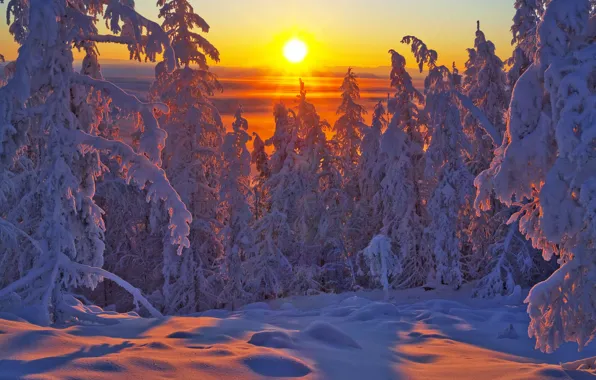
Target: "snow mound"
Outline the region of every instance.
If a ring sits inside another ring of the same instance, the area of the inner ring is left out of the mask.
[[[286,302],[280,306],[280,310],[287,311],[292,311],[296,310],[295,306],[292,303]]]
[[[292,378],[303,377],[312,372],[308,366],[297,359],[270,355],[259,355],[257,356],[252,356],[244,359],[244,364],[254,372],[262,376],[278,378]]]
[[[360,307],[368,305],[372,303],[372,301],[368,299],[356,296],[354,296],[345,299],[340,302],[340,306],[349,307]]]
[[[214,310],[210,310],[198,313],[192,316],[202,317],[206,317],[222,319],[228,317],[230,313],[228,311],[220,309],[216,309]]]
[[[449,315],[441,312],[424,312],[415,319],[430,325],[449,326],[458,324],[465,323],[464,319],[453,315]]]
[[[174,339],[190,339],[196,336],[194,333],[185,331],[178,331],[168,335],[167,338]]]
[[[271,310],[271,309],[270,305],[264,302],[258,302],[250,304],[244,306],[241,310],[247,311],[254,310],[267,310],[267,311]]]
[[[366,321],[388,317],[397,317],[400,315],[399,311],[396,306],[392,304],[379,302],[375,302],[368,305],[357,310],[350,315],[350,320],[359,321]]]
[[[248,343],[256,346],[260,346],[274,348],[294,348],[294,343],[291,337],[286,333],[282,331],[264,331],[253,334],[251,338]]]
[[[324,316],[333,317],[345,317],[353,313],[358,308],[354,307],[349,306],[345,307],[333,307],[326,310],[323,313]]]
[[[511,323],[510,325],[503,330],[503,331],[498,334],[498,339],[518,339],[519,337],[513,325]]]
[[[361,349],[361,346],[353,339],[341,330],[338,328],[326,322],[320,321],[314,321],[304,329],[303,333],[307,336],[328,345],[338,348],[346,348],[344,347]]]
[[[594,373],[596,376],[596,356],[572,362],[564,363],[561,365],[564,370],[571,371],[588,371]]]

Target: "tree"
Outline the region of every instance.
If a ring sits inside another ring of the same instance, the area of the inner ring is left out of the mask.
[[[267,202],[268,196],[265,185],[267,180],[270,176],[269,160],[269,156],[266,151],[266,145],[259,135],[253,132],[253,150],[251,154],[251,163],[254,164],[257,172],[258,173],[254,179],[254,185],[253,189],[254,199],[253,212],[256,220],[260,219],[267,211]]]
[[[149,295],[149,299],[156,307],[164,302],[159,298],[155,298],[163,285],[163,280],[161,268],[163,259],[162,254],[164,246],[163,226],[153,218],[158,207],[147,207],[146,202],[147,192],[127,185],[126,178],[111,168],[109,173],[104,173],[102,179],[97,182],[96,202],[104,211],[104,218],[106,227],[105,238],[106,249],[104,263],[105,269],[120,276]],[[85,292],[88,299],[92,300],[94,304],[104,307],[113,305],[117,311],[130,311],[133,304],[132,297],[110,282],[104,282],[91,292]],[[110,163],[108,167],[116,167]]]
[[[39,166],[34,168],[34,184],[15,206],[10,214],[2,217],[2,234],[15,236],[3,252],[3,257],[30,254],[30,258],[24,267],[19,268],[19,279],[0,290],[0,300],[9,297],[23,308],[36,308],[37,321],[44,324],[74,319],[84,319],[105,323],[100,317],[86,314],[76,308],[73,294],[78,287],[94,288],[103,278],[115,281],[133,294],[135,303],[142,303],[153,316],[160,315],[137,289],[113,274],[102,269],[104,258],[104,223],[101,210],[94,201],[96,181],[105,168],[98,152],[106,152],[117,161],[127,180],[147,189],[148,199],[161,199],[170,211],[170,241],[181,249],[189,246],[188,234],[191,216],[159,167],[161,150],[165,136],[152,114],[155,107],[167,112],[165,105],[156,103],[142,103],[113,84],[74,71],[72,49],[95,41],[131,43],[139,53],[152,60],[158,52],[163,52],[169,69],[174,58],[167,36],[159,26],[140,16],[131,8],[113,1],[105,9],[93,1],[81,1],[76,4],[62,0],[21,2],[14,0],[9,5],[14,17],[27,17],[26,32],[15,37],[22,42],[14,75],[0,91],[0,164],[5,171],[20,148],[26,144],[27,128],[31,117],[39,121],[39,127],[46,132],[38,141]],[[126,144],[98,136],[97,126],[101,115],[85,102],[91,88],[110,100],[113,107],[140,115],[145,127],[140,139],[139,153]],[[96,18],[102,13],[114,35],[100,35],[95,26]],[[132,35],[124,35],[120,24],[124,19],[131,26]],[[18,30],[25,22],[23,18],[17,18],[14,23]],[[15,14],[14,9],[24,10]]]
[[[375,212],[373,200],[375,195],[381,190],[381,181],[384,175],[381,171],[380,158],[380,144],[382,132],[387,124],[385,108],[380,100],[374,108],[371,127],[364,129],[361,147],[361,156],[358,165],[357,176],[360,197],[355,204],[350,218],[347,223],[347,239],[350,252],[359,252],[363,250],[380,230],[382,226],[382,217]],[[360,272],[368,267],[365,263],[359,263]]]
[[[305,186],[301,195],[294,228],[297,238],[297,256],[293,261],[295,274],[292,289],[304,292],[321,288],[337,291],[350,286],[344,282],[353,277],[342,238],[344,213],[349,207],[349,202],[342,186],[343,180],[338,157],[333,153],[338,147],[334,144],[339,141],[328,142],[323,128],[329,128],[329,124],[319,116],[314,105],[307,100],[304,82],[300,81],[300,92],[298,96],[297,115],[298,130],[303,132],[299,147],[299,156],[302,162],[296,173],[302,180]]]
[[[488,40],[480,29],[480,22],[478,22],[475,41],[473,49],[468,49],[469,58],[466,64],[462,86],[462,93],[471,99],[474,104],[488,119],[497,130],[500,135],[504,135],[505,129],[505,115],[509,102],[509,97],[504,69],[504,64],[496,54],[495,44]],[[478,126],[479,122],[472,113],[463,109],[463,123],[464,129],[472,145],[472,151],[470,155],[468,164],[472,173],[476,175],[488,167],[492,159],[494,147],[491,140],[485,137],[485,131]]]
[[[503,69],[504,65],[500,58],[496,55],[494,44],[484,36],[478,21],[477,26],[474,48],[468,49],[469,58],[466,64],[461,90],[488,119],[502,138],[505,130],[505,116],[509,101],[509,95],[506,76]],[[480,213],[471,212],[469,225],[466,230],[466,241],[462,259],[462,270],[467,280],[475,280],[487,275],[491,276],[492,285],[494,280],[501,277],[493,275],[497,269],[492,272],[487,272],[486,261],[500,265],[505,262],[503,258],[499,259],[492,255],[504,255],[509,249],[510,244],[497,240],[505,238],[499,231],[508,230],[502,226],[512,214],[496,200],[492,200],[494,207],[493,211]],[[488,168],[493,157],[495,146],[484,130],[479,127],[479,122],[473,114],[462,106],[461,108],[464,131],[470,142],[470,152],[466,154],[466,163],[472,174],[477,175],[482,171]],[[478,294],[488,295],[493,293],[479,289]],[[532,252],[531,247],[522,247],[524,252]],[[512,287],[504,282],[505,289],[512,291]],[[479,286],[486,287],[487,281],[480,281]],[[516,234],[514,242],[518,243],[518,239],[525,240]],[[514,277],[518,280],[519,276]]]
[[[247,132],[248,126],[248,121],[242,117],[242,107],[236,111],[232,132],[227,133],[222,147],[223,155],[223,163],[221,185],[221,206],[226,217],[221,233],[224,247],[223,269],[225,286],[219,297],[219,301],[225,304],[233,304],[250,299],[244,288],[246,279],[244,273],[243,263],[254,243],[254,238],[251,226],[253,217],[249,203],[252,196],[250,187],[251,157],[246,145],[250,138]]]
[[[469,221],[467,217],[471,208],[471,197],[473,178],[463,162],[462,154],[464,150],[469,150],[469,143],[463,131],[458,104],[457,88],[461,79],[455,68],[452,73],[447,67],[437,65],[438,54],[433,50],[428,49],[424,43],[415,37],[406,36],[402,42],[410,44],[420,69],[426,64],[430,72],[425,80],[425,93],[426,97],[425,112],[428,116],[428,130],[431,140],[426,151],[426,175],[435,185],[428,203],[428,210],[431,220],[425,232],[425,241],[429,241],[429,248],[434,258],[436,278],[438,282],[458,288],[463,283],[463,275],[461,269],[461,260],[464,238],[462,232]]]
[[[335,134],[333,139],[335,154],[339,159],[339,168],[342,175],[346,182],[343,186],[344,190],[352,201],[358,197],[358,193],[356,177],[357,168],[360,155],[360,148],[362,137],[362,129],[364,125],[364,116],[366,112],[365,108],[356,102],[360,99],[360,90],[356,74],[349,68],[340,87],[342,102],[337,111],[338,118],[332,129]]]
[[[534,60],[536,49],[536,31],[544,12],[545,6],[545,0],[516,0],[514,5],[516,10],[511,31],[513,36],[512,43],[515,47],[512,57],[506,62],[511,66],[508,75],[508,82],[512,90],[518,80]]]
[[[294,249],[294,237],[291,227],[296,218],[296,206],[304,185],[301,180],[296,174],[296,167],[300,162],[297,152],[298,134],[296,121],[293,111],[288,110],[283,104],[279,103],[274,106],[274,115],[276,124],[274,134],[265,144],[273,146],[275,150],[269,160],[268,168],[268,174],[263,182],[263,189],[261,194],[266,194],[266,213],[256,220],[254,227],[255,242],[254,249],[250,251],[246,262],[247,290],[257,299],[273,298],[282,295],[287,289],[288,277],[291,277],[292,265],[288,258]]]
[[[6,70],[4,70],[4,74],[1,78],[0,76],[0,86],[2,86],[6,84]],[[5,59],[3,55],[1,53],[0,55],[0,63],[5,63]]]
[[[595,305],[592,279],[596,273],[594,259],[594,211],[593,140],[595,87],[596,49],[593,43],[596,34],[590,26],[594,21],[593,3],[588,0],[553,0],[548,3],[538,28],[536,47],[536,60],[519,79],[513,93],[506,141],[497,153],[490,167],[477,178],[477,208],[484,209],[490,207],[489,198],[492,192],[506,205],[519,207],[519,211],[511,217],[511,222],[518,221],[520,230],[530,239],[535,247],[543,250],[544,257],[548,260],[557,255],[560,268],[547,279],[533,287],[526,301],[531,320],[528,334],[536,339],[536,347],[548,352],[555,350],[565,341],[575,341],[581,349],[596,336],[596,325],[593,318]]]
[[[363,250],[363,255],[368,266],[372,276],[383,286],[385,300],[388,300],[388,294],[391,277],[399,275],[403,270],[398,256],[393,253],[391,248],[392,246],[391,239],[383,235],[376,235],[371,241],[369,245]]]
[[[395,51],[389,50],[392,57],[391,85],[396,91],[394,96],[389,101],[389,111],[393,116],[381,139],[379,164],[383,167],[377,171],[384,173],[380,189],[374,198],[376,213],[382,217],[382,227],[380,233],[390,238],[392,243],[392,251],[399,255],[399,259],[405,269],[401,276],[395,276],[393,285],[401,287],[419,286],[425,281],[430,261],[424,258],[420,248],[426,219],[421,188],[424,178],[424,154],[423,149],[425,140],[426,122],[424,111],[419,109],[419,104],[424,104],[424,96],[414,87],[411,76],[407,71],[405,58]]]
[[[190,234],[191,247],[180,256],[165,246],[163,266],[164,283],[163,288],[164,309],[168,314],[179,313],[191,313],[217,306],[217,299],[220,291],[221,281],[217,263],[224,253],[220,237],[221,219],[219,204],[221,165],[221,148],[225,131],[219,113],[208,98],[221,87],[214,74],[209,71],[208,59],[219,62],[219,51],[202,36],[192,30],[198,29],[205,33],[209,31],[209,26],[195,11],[187,0],[159,0],[160,11],[159,15],[163,20],[162,28],[171,35],[173,49],[176,53],[176,69],[171,73],[164,69],[164,62],[156,66],[156,79],[151,90],[152,98],[166,103],[172,112],[161,116],[160,121],[169,135],[163,154],[163,166],[170,180],[193,216]]]

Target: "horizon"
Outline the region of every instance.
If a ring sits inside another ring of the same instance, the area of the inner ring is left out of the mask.
[[[449,1],[445,0],[421,0],[413,7],[407,7],[407,0],[373,0],[366,3],[356,0],[350,0],[335,9],[331,3],[319,4],[316,0],[290,1],[279,4],[270,0],[256,0],[248,4],[239,0],[222,0],[215,3],[192,0],[191,4],[210,26],[210,33],[202,33],[221,53],[221,63],[210,62],[212,67],[236,68],[251,68],[307,72],[323,70],[328,67],[349,67],[376,68],[390,65],[389,49],[394,49],[407,57],[409,68],[415,68],[409,48],[400,43],[403,36],[414,35],[425,41],[429,47],[438,51],[440,62],[450,67],[454,61],[458,67],[463,67],[467,59],[467,48],[473,47],[477,21],[481,21],[481,26],[487,37],[494,42],[499,56],[504,60],[510,56],[512,51],[510,26],[514,15],[513,0],[497,0],[480,3],[474,0]],[[288,67],[282,55],[283,43],[295,37],[305,40],[309,48],[309,54],[301,64]],[[10,61],[16,58],[17,46],[10,36],[6,24],[0,25],[0,45],[4,46],[2,54]],[[100,44],[100,53],[103,62],[129,56],[126,47]],[[137,10],[147,18],[160,23],[154,1],[136,3]],[[416,23],[420,19],[426,19],[434,28],[427,28],[425,23]],[[81,58],[82,54],[75,52],[75,58]],[[240,17],[250,13],[252,17]],[[99,31],[105,32],[103,25]]]

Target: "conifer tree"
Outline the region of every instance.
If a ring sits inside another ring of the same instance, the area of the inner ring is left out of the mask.
[[[0,290],[0,300],[10,298],[11,308],[37,308],[38,323],[83,319],[104,323],[103,318],[84,312],[73,295],[77,288],[95,288],[102,279],[112,280],[130,291],[136,303],[142,303],[153,316],[161,315],[137,289],[113,274],[101,268],[104,261],[104,223],[101,210],[94,201],[96,181],[105,168],[99,152],[106,152],[112,158],[117,158],[118,166],[128,180],[147,190],[148,199],[161,199],[170,211],[170,242],[182,248],[189,246],[188,236],[191,216],[160,168],[161,152],[166,135],[153,116],[154,107],[167,113],[167,106],[157,103],[143,103],[111,83],[73,70],[73,48],[96,42],[118,42],[133,45],[137,52],[152,60],[159,53],[164,53],[166,69],[171,69],[175,58],[167,36],[158,25],[142,17],[131,8],[118,2],[110,2],[106,8],[93,1],[72,2],[61,0],[20,2],[15,0],[9,4],[9,14],[15,16],[15,39],[21,43],[15,74],[0,91],[0,164],[2,170],[6,170],[21,147],[25,145],[29,125],[34,124],[45,132],[35,140],[38,166],[34,167],[34,182],[13,209],[11,214],[2,218],[2,234],[15,237],[9,241],[3,239],[3,256],[30,254],[30,259],[18,271],[20,278]],[[140,116],[144,126],[137,152],[124,143],[100,137],[97,128],[102,115],[85,101],[91,88],[111,100],[111,106]],[[95,24],[102,13],[113,35],[100,35]],[[123,34],[123,19],[129,25],[132,35]]]
[[[374,108],[371,126],[363,130],[363,137],[361,145],[361,154],[358,166],[358,184],[359,196],[347,225],[347,239],[349,252],[356,253],[360,252],[366,248],[376,234],[378,234],[382,226],[382,217],[376,213],[373,201],[374,197],[381,189],[381,181],[384,175],[381,171],[380,158],[380,144],[382,132],[387,124],[385,108],[380,100]],[[368,270],[368,265],[358,259],[357,263],[360,281],[365,280],[363,269]]]
[[[424,105],[424,96],[414,87],[411,76],[407,71],[405,58],[394,50],[389,50],[392,57],[391,85],[396,91],[393,97],[389,99],[389,111],[392,115],[390,123],[381,140],[380,163],[383,167],[380,171],[384,173],[380,190],[374,197],[376,212],[383,217],[383,225],[380,233],[390,238],[392,242],[392,251],[398,255],[404,269],[401,276],[395,277],[393,285],[403,287],[422,285],[426,278],[430,261],[421,250],[421,242],[426,221],[426,215],[421,185],[424,180],[424,157],[423,148],[425,143],[426,119],[424,111],[418,107]]]
[[[544,255],[547,261],[557,255],[560,268],[546,280],[533,287],[526,301],[530,320],[529,335],[536,338],[536,347],[550,353],[566,341],[576,342],[582,348],[595,337],[593,284],[589,279],[594,277],[594,205],[593,146],[595,101],[594,74],[596,70],[596,48],[593,43],[596,33],[590,26],[595,18],[593,4],[590,0],[550,0],[538,26],[535,61],[519,79],[513,93],[506,142],[497,151],[491,166],[476,179],[478,194],[476,205],[481,209],[489,209],[492,190],[505,205],[519,207],[519,211],[511,217],[511,221],[518,221],[520,229]]]
[[[333,139],[335,154],[339,159],[340,170],[342,175],[346,182],[343,187],[346,194],[352,200],[358,197],[358,193],[356,175],[358,163],[360,156],[360,148],[362,137],[362,129],[364,125],[364,115],[366,115],[366,110],[358,102],[360,99],[360,89],[358,83],[358,78],[351,68],[349,68],[340,87],[342,102],[337,111],[338,118],[333,126],[332,131],[336,133]]]
[[[428,65],[429,73],[425,81],[425,93],[426,97],[425,112],[429,116],[428,129],[431,140],[426,152],[426,177],[435,184],[428,203],[428,210],[431,220],[425,232],[424,240],[429,242],[429,249],[434,259],[435,281],[458,288],[464,282],[461,267],[461,258],[465,237],[461,234],[468,222],[467,215],[471,207],[471,193],[473,189],[473,177],[464,164],[462,155],[464,150],[469,150],[469,143],[464,133],[457,101],[457,91],[461,78],[455,68],[452,73],[447,67],[437,65],[438,54],[433,50],[428,49],[424,43],[415,37],[406,36],[402,42],[410,44],[420,69]]]
[[[221,185],[221,206],[226,217],[224,221],[224,227],[221,232],[224,247],[223,272],[224,288],[218,299],[224,304],[232,304],[241,303],[251,297],[244,290],[246,280],[243,263],[254,244],[254,238],[251,226],[253,218],[249,202],[252,197],[250,184],[251,156],[246,146],[247,142],[251,139],[247,132],[248,122],[242,115],[243,111],[240,107],[236,112],[232,131],[227,133],[222,148],[223,163]]]
[[[260,219],[267,211],[267,202],[268,196],[265,185],[270,175],[269,160],[269,156],[266,151],[266,144],[257,133],[253,132],[253,150],[251,154],[251,163],[254,164],[257,172],[256,178],[254,178],[254,184],[253,189],[254,197],[253,212],[256,220]]]
[[[261,194],[265,194],[267,198],[262,200],[265,205],[266,213],[256,220],[254,227],[255,244],[249,255],[245,266],[247,279],[246,288],[256,300],[281,296],[287,291],[292,268],[289,258],[294,249],[294,237],[291,226],[296,219],[296,206],[304,185],[296,174],[297,166],[301,163],[297,153],[298,137],[298,131],[295,114],[281,103],[277,103],[274,108],[275,128],[274,134],[265,144],[274,146],[274,151],[269,160],[269,164],[261,166],[261,173],[265,173],[264,167],[268,168],[264,177]]]
[[[534,60],[536,49],[536,38],[537,28],[545,9],[546,0],[516,0],[514,5],[516,10],[511,31],[513,36],[512,43],[515,47],[512,56],[508,61],[510,68],[507,74],[510,87],[512,90],[518,80]]]
[[[509,102],[509,96],[507,90],[507,84],[504,69],[504,64],[496,54],[496,49],[494,44],[486,38],[480,27],[480,22],[478,22],[474,47],[468,50],[469,59],[466,63],[466,67],[462,84],[462,93],[469,97],[477,108],[481,110],[502,137],[505,132],[505,115]],[[471,112],[464,108],[463,113],[464,129],[473,146],[468,163],[471,171],[475,176],[488,167],[493,155],[494,146],[490,138],[485,137],[486,132],[479,126],[479,122]]]
[[[221,148],[225,131],[219,113],[208,98],[221,88],[216,76],[209,71],[208,60],[219,62],[219,51],[198,32],[208,33],[210,26],[195,12],[188,0],[159,0],[160,11],[159,15],[163,20],[162,27],[172,38],[172,47],[176,54],[176,68],[171,74],[164,69],[164,62],[156,66],[156,79],[151,90],[151,97],[168,105],[170,113],[161,116],[160,121],[169,136],[163,154],[163,166],[172,184],[188,207],[194,219],[190,235],[191,247],[180,256],[165,246],[163,262],[164,283],[163,288],[164,310],[168,313],[189,313],[215,307],[221,287],[221,279],[218,270],[218,262],[223,256],[223,246],[220,238],[221,220],[219,204],[221,165]]]

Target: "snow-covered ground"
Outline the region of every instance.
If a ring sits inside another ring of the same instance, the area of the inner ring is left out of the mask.
[[[382,292],[302,297],[250,305],[234,312],[215,310],[188,317],[179,317],[156,320],[103,313],[104,317],[114,318],[117,323],[109,326],[90,325],[65,327],[60,329],[39,327],[12,315],[2,314],[0,321],[0,379],[249,379],[272,378],[340,379],[588,379],[596,377],[591,369],[594,359],[582,363],[560,364],[596,356],[596,346],[592,345],[579,354],[574,345],[565,345],[554,354],[548,355],[535,351],[533,341],[527,337],[528,318],[520,295],[492,301],[470,299],[469,288],[456,292],[444,289],[428,292],[416,289],[391,293],[389,302],[384,304]]]

